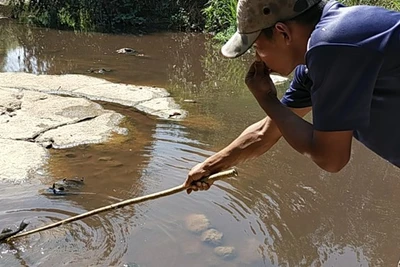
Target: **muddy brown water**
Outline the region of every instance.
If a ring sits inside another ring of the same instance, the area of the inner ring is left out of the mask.
[[[81,266],[395,266],[400,256],[400,194],[399,171],[362,146],[355,142],[351,162],[340,174],[328,174],[290,148],[283,139],[273,149],[260,158],[238,165],[239,177],[219,182],[209,191],[195,193],[189,196],[184,193],[112,211],[16,240],[10,244],[0,244],[0,266],[51,266],[58,265]],[[102,102],[104,107],[118,111],[126,116],[124,124],[131,132],[126,138],[117,137],[108,143],[51,151],[50,164],[36,174],[37,179],[18,184],[0,183],[0,227],[15,226],[24,218],[31,222],[29,229],[43,225],[102,206],[165,189],[182,183],[191,168],[231,141],[247,126],[263,117],[263,113],[243,84],[242,78],[250,62],[250,55],[242,59],[228,61],[221,58],[206,36],[199,34],[161,33],[146,36],[124,35],[86,34],[26,27],[7,20],[0,20],[0,68],[1,72],[18,71],[42,74],[76,73],[101,77],[111,81],[165,87],[189,113],[188,118],[180,122],[160,120],[125,107]],[[185,218],[193,213],[205,215],[215,229],[223,233],[222,245],[236,248],[233,258],[223,259],[215,255],[213,247],[202,242],[200,236],[189,231],[185,224]],[[43,190],[58,178],[85,177],[81,195],[58,197],[42,194]],[[115,50],[124,47],[132,47],[146,56],[138,57],[116,54]],[[89,68],[105,68],[113,70],[102,74],[88,73]],[[197,103],[183,102],[193,98]],[[281,94],[287,84],[279,88]]]

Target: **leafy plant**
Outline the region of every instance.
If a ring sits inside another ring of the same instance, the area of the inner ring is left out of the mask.
[[[209,0],[206,6],[203,10],[203,14],[205,15],[205,28],[208,32],[212,32],[216,34],[216,39],[220,41],[226,41],[236,30],[236,18],[237,0]]]

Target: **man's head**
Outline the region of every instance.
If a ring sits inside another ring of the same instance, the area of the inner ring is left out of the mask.
[[[239,0],[237,10],[237,31],[223,47],[221,51],[223,55],[229,58],[235,58],[240,56],[246,52],[251,46],[254,46],[261,59],[274,71],[286,76],[293,70],[295,66],[302,63],[307,46],[307,42],[312,30],[321,17],[323,7],[327,0]]]

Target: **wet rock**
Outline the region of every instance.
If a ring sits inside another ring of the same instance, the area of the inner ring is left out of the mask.
[[[233,259],[236,255],[235,248],[233,247],[223,246],[219,246],[214,249],[214,253],[218,256],[224,259]]]
[[[201,240],[206,243],[213,245],[220,245],[222,244],[222,240],[223,234],[215,229],[209,229],[202,233]]]
[[[104,156],[106,157],[100,157],[99,156],[98,161],[111,161],[112,159],[112,157]]]
[[[119,54],[132,54],[137,53],[137,51],[131,48],[122,48],[115,51]]]
[[[206,230],[210,227],[210,223],[207,217],[203,214],[192,214],[188,216],[187,215],[185,222],[186,222],[186,226],[189,231],[196,233],[200,233]]]

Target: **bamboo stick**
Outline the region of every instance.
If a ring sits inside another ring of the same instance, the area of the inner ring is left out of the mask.
[[[171,195],[183,191],[187,189],[183,183],[182,185],[178,186],[162,191],[151,194],[144,196],[126,200],[106,206],[84,213],[74,216],[68,218],[48,225],[25,232],[17,234],[8,238],[7,241],[17,238],[35,233],[46,230],[78,220],[107,211],[114,209],[120,208],[128,205],[140,203],[146,201],[155,199]],[[203,182],[210,181],[214,182],[222,179],[238,175],[236,169],[232,169],[224,171],[209,176],[202,179]]]

